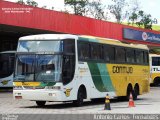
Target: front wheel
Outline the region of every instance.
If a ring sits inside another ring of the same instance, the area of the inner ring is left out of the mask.
[[[77,100],[73,101],[74,104],[79,107],[83,105],[83,98],[84,100],[83,95],[83,89],[79,89],[78,91]]]
[[[45,105],[46,101],[36,101],[37,106],[41,106],[41,107]]]

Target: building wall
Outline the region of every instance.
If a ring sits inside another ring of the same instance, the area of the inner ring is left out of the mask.
[[[0,1],[0,6],[2,6],[2,8],[0,11],[0,20],[0,24],[3,24],[15,26],[20,26],[28,28],[32,28],[44,30],[59,32],[64,33],[76,34],[91,35],[101,37],[116,39],[123,41],[123,28],[130,28],[143,31],[156,33],[160,34],[160,32],[153,31],[136,28],[123,25],[104,21],[97,20],[90,18],[79,16],[69,14],[55,11],[32,7],[30,6],[22,5],[14,3],[4,1]],[[142,41],[138,43],[147,44],[148,44],[152,46],[160,46],[160,44],[154,43],[144,42]],[[136,42],[133,40],[126,40],[130,42]],[[11,12],[6,12],[9,11]]]

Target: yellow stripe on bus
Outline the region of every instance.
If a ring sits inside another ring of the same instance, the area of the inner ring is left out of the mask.
[[[14,82],[14,86],[40,86],[41,82]]]

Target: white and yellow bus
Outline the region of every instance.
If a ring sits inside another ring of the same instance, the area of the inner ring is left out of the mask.
[[[15,55],[16,51],[2,51],[4,52],[0,52],[0,88],[8,88],[13,87],[13,79],[14,65]]]
[[[120,42],[120,41],[108,39],[89,36],[83,36],[64,34],[45,34],[43,35],[37,35],[22,37],[19,39],[16,58],[15,77],[13,94],[15,99],[25,99],[29,100],[36,101],[37,105],[42,106],[48,101],[72,101],[78,106],[82,105],[84,99],[89,100],[96,98],[104,98],[108,93],[110,97],[127,96],[132,92],[135,99],[137,98],[137,95],[143,94],[149,92],[149,83],[150,71],[149,64],[148,49],[146,46],[142,45],[125,44]]]
[[[160,55],[156,54],[149,54],[150,58],[150,62],[151,74],[151,80],[150,84],[156,86],[159,84],[160,84]]]

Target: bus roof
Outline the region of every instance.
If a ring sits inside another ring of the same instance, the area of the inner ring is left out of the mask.
[[[160,57],[160,54],[156,54],[150,53],[149,56],[152,57]]]
[[[87,36],[83,35],[79,37],[89,39],[89,41],[96,40],[96,42],[107,44],[121,46],[134,48],[143,49],[147,49],[148,51],[148,49],[147,45],[140,44],[126,43],[122,42],[118,40],[107,38],[103,38],[99,37]]]
[[[37,35],[32,35],[21,37],[20,36],[19,40],[51,40],[64,39],[71,38],[75,38],[75,39],[79,37],[77,35],[65,34],[39,34]]]
[[[9,53],[16,53],[16,51],[4,51],[0,52],[0,54]]]
[[[33,35],[25,36],[18,39],[21,40],[52,40],[63,39],[67,39],[71,38],[78,39],[78,37],[82,38],[86,39],[85,38],[89,40],[90,41],[96,40],[96,42],[107,44],[115,45],[119,46],[123,46],[128,47],[141,49],[145,49],[149,50],[148,49],[147,45],[137,44],[130,44],[124,43],[118,40],[106,38],[97,37],[84,35],[80,35],[64,34],[40,34],[38,35]]]

